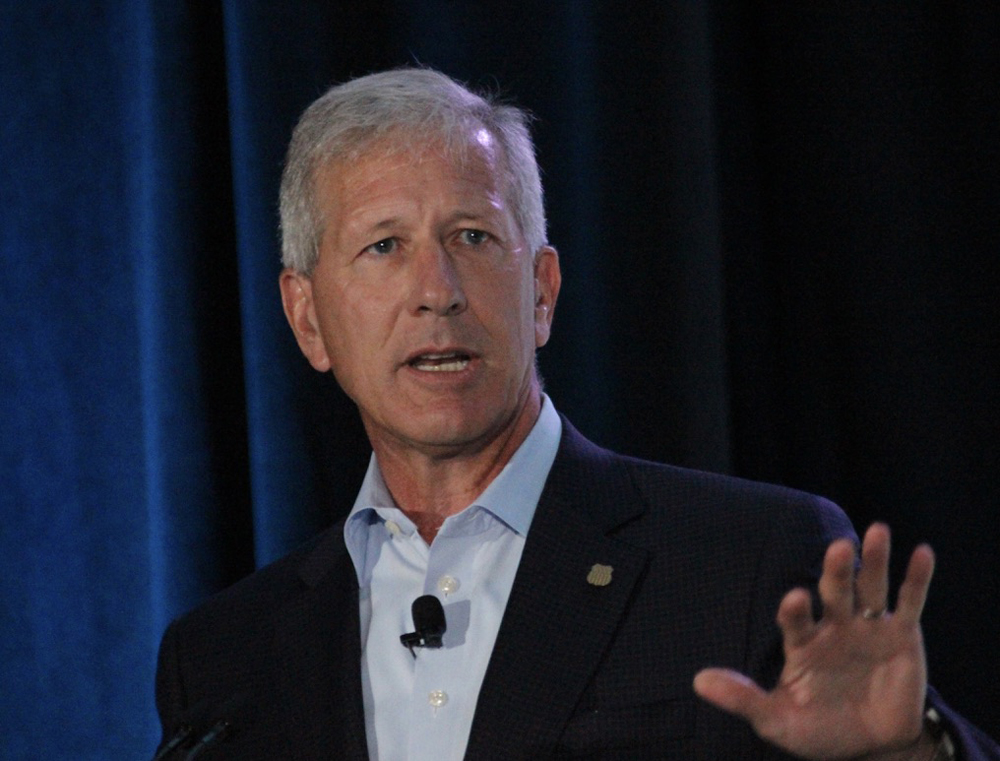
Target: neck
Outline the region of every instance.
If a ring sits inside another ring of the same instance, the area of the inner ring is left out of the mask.
[[[541,410],[541,392],[534,386],[512,420],[486,442],[445,453],[429,452],[382,441],[372,441],[382,476],[397,505],[413,521],[424,540],[430,545],[446,518],[461,511],[475,500],[499,474],[529,434]]]

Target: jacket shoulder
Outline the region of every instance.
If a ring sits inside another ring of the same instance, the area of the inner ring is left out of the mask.
[[[640,509],[631,511],[647,526],[655,525],[671,535],[686,531],[720,531],[744,541],[749,536],[759,536],[774,522],[785,528],[777,533],[791,542],[799,542],[811,535],[817,535],[828,543],[833,537],[846,536],[856,540],[853,527],[841,508],[826,498],[788,487],[749,480],[737,477],[644,460],[616,453],[593,444],[564,419],[564,437],[552,478],[562,483],[560,487],[581,495],[600,492],[599,484],[615,484],[613,490],[603,490],[602,501],[606,504],[613,502],[636,503]]]
[[[195,607],[174,620],[170,628],[184,633],[184,641],[196,642],[203,638],[210,639],[217,643],[227,641],[230,646],[246,638],[249,632],[259,633],[269,628],[269,623],[280,611],[289,599],[331,577],[341,569],[341,561],[350,562],[343,541],[343,522],[341,521],[309,540],[288,554],[255,571],[227,588],[213,594]]]

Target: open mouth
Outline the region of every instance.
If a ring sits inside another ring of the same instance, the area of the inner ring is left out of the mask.
[[[461,352],[448,352],[446,353],[430,353],[418,355],[407,363],[415,369],[426,372],[456,372],[464,370],[469,364],[472,356]]]

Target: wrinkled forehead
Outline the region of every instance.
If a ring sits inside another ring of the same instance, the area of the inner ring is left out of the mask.
[[[449,131],[398,127],[374,136],[359,135],[347,151],[338,156],[330,156],[321,167],[321,173],[327,176],[370,159],[398,158],[411,161],[417,164],[430,158],[446,158],[457,167],[465,169],[471,166],[484,167],[497,174],[498,184],[506,190],[509,183],[503,164],[503,151],[495,135],[483,125],[469,124]]]

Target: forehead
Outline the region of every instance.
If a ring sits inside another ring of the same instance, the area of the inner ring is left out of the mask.
[[[501,157],[500,142],[495,134],[479,122],[470,122],[451,124],[438,124],[431,121],[424,124],[402,124],[374,131],[366,130],[353,130],[344,134],[342,147],[330,156],[330,163],[351,165],[367,157],[401,154],[416,155],[431,152],[449,156],[458,163],[462,163],[471,152],[480,156],[486,155],[496,161]]]
[[[328,178],[362,174],[366,171],[384,171],[390,167],[402,168],[420,165],[429,161],[446,162],[457,172],[482,170],[499,174],[501,166],[500,147],[494,135],[484,127],[475,125],[450,132],[418,131],[396,128],[376,138],[360,141],[342,156],[333,158],[321,167],[320,172]]]
[[[411,198],[437,198],[446,195],[468,195],[471,202],[474,196],[490,196],[505,206],[507,180],[498,160],[499,147],[493,135],[481,128],[468,130],[461,136],[445,140],[437,136],[425,137],[392,134],[369,142],[346,157],[333,160],[320,167],[316,177],[316,200],[325,223],[341,224],[345,213],[350,215],[361,207],[376,205],[387,198],[408,194]]]

